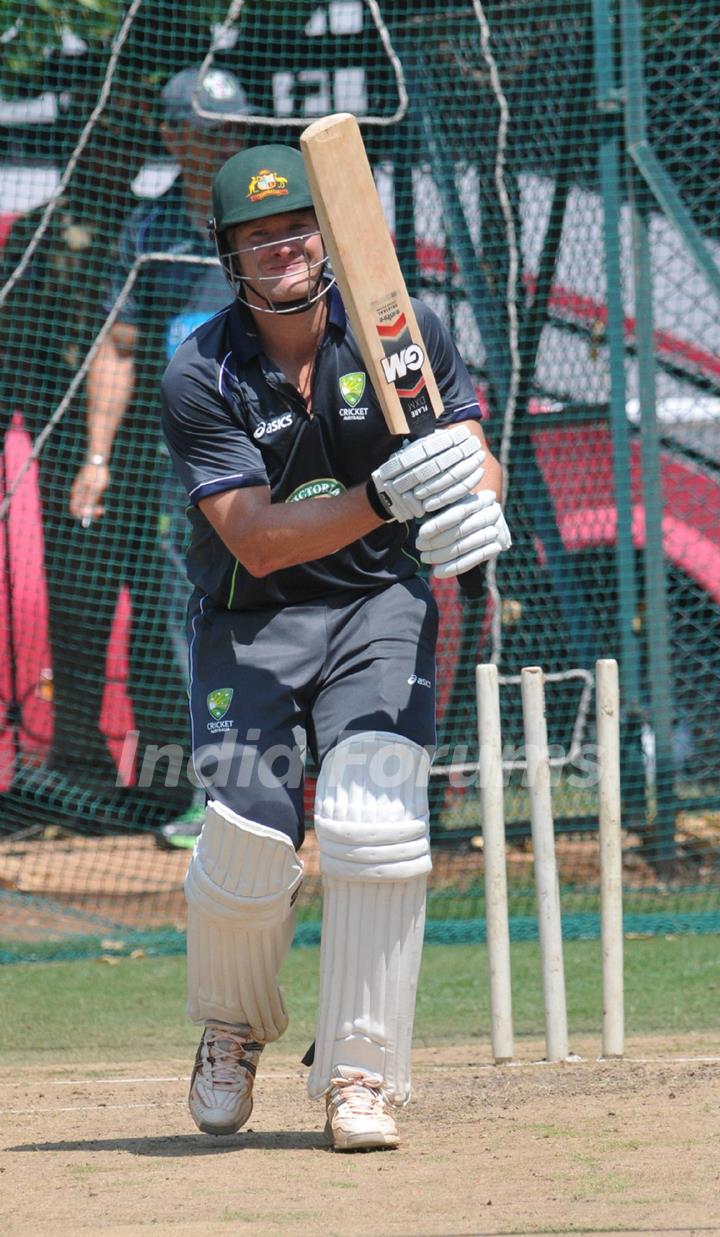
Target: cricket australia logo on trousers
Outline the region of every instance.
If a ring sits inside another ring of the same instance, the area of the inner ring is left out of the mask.
[[[232,720],[224,720],[232,702],[234,692],[234,688],[220,688],[210,692],[207,697],[207,707],[214,721],[207,724],[207,729],[213,732],[232,728],[233,724]]]

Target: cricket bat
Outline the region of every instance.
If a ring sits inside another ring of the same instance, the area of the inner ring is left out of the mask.
[[[393,434],[416,437],[431,433],[444,408],[389,232],[358,122],[351,113],[337,113],[314,121],[301,134],[300,143],[319,226],[362,358],[388,427]],[[461,576],[464,593],[473,598],[482,595],[485,574],[477,567]]]

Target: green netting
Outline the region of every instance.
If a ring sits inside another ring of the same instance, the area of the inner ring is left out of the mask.
[[[157,379],[183,332],[228,299],[203,227],[212,171],[231,149],[261,141],[293,142],[315,116],[346,109],[358,115],[408,285],[448,322],[477,385],[489,439],[506,466],[513,549],[489,572],[486,598],[467,603],[453,585],[433,585],[441,608],[440,749],[432,780],[432,825],[436,859],[429,906],[429,939],[482,940],[483,872],[474,664],[495,660],[501,673],[512,934],[536,932],[519,689],[520,668],[539,663],[548,673],[547,712],[554,762],[556,832],[566,935],[597,934],[599,919],[593,672],[598,656],[618,657],[621,679],[626,931],[717,931],[720,912],[720,360],[720,217],[717,198],[720,13],[714,3],[641,3],[637,0],[490,0],[168,3],[163,0],[32,6],[3,0],[0,78],[0,838],[0,959],[78,956],[111,948],[168,951],[184,948],[183,877],[188,855],[156,847],[157,826],[193,805],[196,793],[186,773],[184,503],[158,435]],[[108,487],[88,527],[69,514],[69,497],[85,457],[88,384],[111,325],[135,314],[133,395],[105,386],[120,412]],[[198,144],[162,124],[161,89],[175,73],[200,64],[237,75],[244,105]],[[127,212],[140,209],[148,236],[159,196],[179,192],[180,165],[193,216],[154,258],[138,263],[116,247]],[[320,891],[311,837],[298,941],[317,940]],[[141,789],[137,779],[151,745],[173,750]]]

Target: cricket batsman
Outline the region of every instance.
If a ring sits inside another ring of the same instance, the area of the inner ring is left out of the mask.
[[[302,878],[304,763],[308,749],[319,769],[314,820],[324,884],[320,992],[309,1095],[326,1103],[328,1136],[337,1151],[397,1147],[396,1109],[410,1097],[410,1050],[430,859],[427,782],[435,741],[435,654],[437,609],[416,555],[446,577],[484,563],[511,544],[501,507],[501,470],[485,444],[473,385],[446,328],[424,303],[413,302],[445,407],[436,432],[408,445],[387,430],[325,255],[301,154],[291,146],[265,145],[241,151],[226,162],[215,178],[211,229],[234,299],[179,346],[162,379],[163,427],[172,458],[189,497],[192,532],[187,569],[194,588],[188,619],[191,721],[194,767],[208,797],[205,822],[188,870],[188,1015],[203,1029],[190,1087],[189,1108],[199,1129],[217,1135],[237,1132],[250,1117],[254,1079],[263,1047],[283,1034],[289,1021],[276,976],[293,937],[295,904]]]

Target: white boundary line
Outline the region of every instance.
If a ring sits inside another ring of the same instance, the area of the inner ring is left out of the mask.
[[[475,1071],[500,1073],[506,1069],[555,1067],[565,1069],[574,1064],[584,1063],[591,1067],[601,1065],[613,1070],[634,1065],[720,1064],[720,1056],[661,1057],[585,1058],[573,1055],[561,1062],[515,1059],[511,1062],[499,1065],[493,1063],[481,1064],[473,1063],[472,1067]],[[0,1115],[43,1116],[69,1112],[145,1109],[157,1109],[165,1107],[185,1108],[185,1098],[181,1100],[65,1105],[54,1107],[14,1108],[0,1108]],[[59,1080],[37,1085],[74,1085],[79,1086],[126,1083],[188,1082],[188,1077],[172,1076],[173,1077],[128,1079],[120,1078]],[[448,1074],[467,1067],[462,1062],[455,1066],[437,1066],[421,1067],[416,1074]],[[263,1075],[263,1081],[297,1079],[297,1074],[268,1074]]]
[[[563,1069],[582,1062],[590,1067],[600,1065],[615,1070],[632,1065],[687,1065],[707,1064],[720,1065],[720,1056],[661,1057],[585,1058],[573,1055],[561,1062],[549,1062],[545,1060],[515,1059],[511,1062],[500,1065],[494,1063],[472,1064],[474,1071],[500,1073],[507,1069],[529,1068],[533,1069],[546,1068],[551,1065]],[[184,1100],[66,1105],[54,1107],[20,1108],[0,1108],[0,1115],[52,1115],[53,1113],[171,1107],[185,1108],[185,1104]],[[175,1081],[185,1083],[189,1080],[178,1076],[170,1078],[124,1079],[113,1078],[85,1080],[62,1080],[42,1085],[71,1085],[82,1086],[93,1084],[115,1085],[122,1082],[151,1083]],[[430,1066],[417,1069],[415,1074],[449,1074],[468,1067],[461,1062],[456,1066]],[[268,1074],[263,1075],[263,1081],[267,1083],[273,1078],[284,1081],[298,1078],[296,1074]]]
[[[68,1086],[111,1085],[130,1084],[188,1083],[190,1079],[190,1074],[180,1076],[144,1077],[127,1078],[123,1077],[88,1078],[84,1079],[54,1080],[43,1085]],[[269,1070],[263,1072],[263,1079],[287,1081],[299,1077],[299,1073],[289,1072],[274,1072]]]
[[[111,1076],[100,1078],[80,1078],[56,1080],[39,1080],[34,1086],[79,1086],[132,1084],[141,1085],[173,1082],[188,1083],[191,1075],[173,1076],[124,1078]],[[626,1056],[619,1061],[590,1055],[584,1058],[576,1057],[575,1059],[597,1064],[606,1064],[610,1066],[641,1064],[720,1064],[720,1055],[678,1056]],[[473,1069],[498,1071],[498,1066],[492,1061],[482,1063],[461,1060],[452,1065],[420,1064],[415,1065],[415,1073],[454,1073],[472,1064]],[[263,1073],[263,1082],[296,1080],[301,1077],[299,1072],[277,1072],[270,1070]],[[549,1064],[536,1058],[516,1058],[512,1064],[519,1066],[532,1066]],[[0,1082],[0,1086],[27,1087],[27,1083],[20,1082],[4,1083]]]
[[[568,1057],[558,1062],[551,1062],[545,1059],[529,1058],[525,1059],[516,1057],[511,1061],[498,1063],[488,1062],[480,1064],[472,1062],[472,1070],[482,1072],[496,1072],[500,1074],[507,1069],[548,1067],[552,1065],[559,1069],[582,1063],[591,1066],[600,1065],[616,1070],[625,1066],[644,1065],[709,1064],[720,1065],[720,1056],[678,1057],[630,1057],[626,1055],[620,1058],[589,1055],[583,1056],[570,1052]],[[425,1073],[452,1073],[459,1069],[468,1069],[468,1064],[461,1063],[454,1067],[433,1066],[423,1067],[414,1071],[416,1076]]]
[[[62,1080],[53,1080],[47,1085],[60,1086],[96,1085],[140,1084],[151,1084],[177,1082],[188,1083],[191,1075],[181,1076],[139,1077],[126,1078],[122,1077],[95,1078]]]
[[[22,1109],[12,1108],[0,1109],[0,1115],[44,1115],[65,1112],[108,1110],[170,1107],[185,1108],[185,1101],[178,1101],[142,1102],[115,1104],[99,1104],[75,1105],[56,1107],[45,1107]]]

